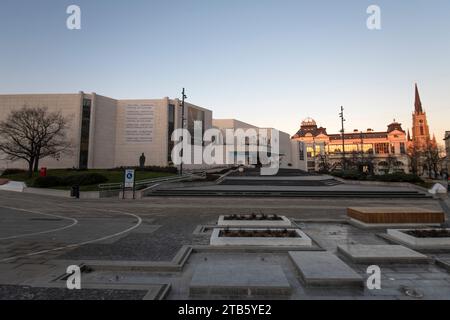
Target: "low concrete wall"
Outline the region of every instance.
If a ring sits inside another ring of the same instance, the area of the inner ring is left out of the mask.
[[[406,187],[412,189],[414,189],[418,191],[428,193],[428,189],[421,187],[417,185],[405,182],[394,182],[372,181],[368,181],[350,180],[329,176],[332,178],[341,182],[345,184],[353,185],[357,185],[378,186],[383,186],[390,187],[394,186],[401,187]]]
[[[80,192],[80,198],[83,199],[99,199],[100,197],[100,192],[98,191],[91,191],[87,192]]]
[[[52,196],[70,198],[70,191],[66,190],[49,189],[39,188],[34,188],[28,187],[23,190],[24,194],[25,193],[35,194],[48,196]]]
[[[28,187],[23,190],[23,193],[35,194],[39,195],[48,196],[52,196],[66,198],[71,198],[70,194],[70,190],[46,189],[48,188],[32,188]],[[80,192],[80,199],[99,199],[100,197],[100,192],[98,191],[90,191],[88,192]]]

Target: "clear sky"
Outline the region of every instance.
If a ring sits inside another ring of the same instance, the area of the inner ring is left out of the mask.
[[[431,129],[441,140],[445,131],[450,129],[450,1],[446,0],[341,0],[276,0],[69,0],[0,0],[0,93],[95,92],[115,98],[142,98],[179,97],[182,86],[187,88],[189,102],[212,109],[216,118],[234,118],[263,127],[274,127],[294,135],[302,119],[310,116],[334,134],[339,130],[339,106],[346,107],[347,130],[372,128],[383,131],[394,118],[410,128],[414,101],[414,82],[418,82],[425,110],[428,114]],[[82,12],[82,30],[67,30],[66,25],[66,7],[71,4],[80,5]],[[367,7],[372,4],[381,6],[382,30],[372,31],[366,28]]]

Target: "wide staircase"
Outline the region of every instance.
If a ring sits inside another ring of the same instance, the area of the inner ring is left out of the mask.
[[[385,198],[418,199],[428,199],[433,198],[429,195],[418,191],[391,191],[387,192],[377,191],[360,191],[356,190],[346,191],[332,190],[334,191],[324,190],[312,190],[298,191],[282,190],[278,191],[274,190],[243,190],[223,189],[219,190],[209,189],[193,189],[195,190],[181,189],[176,189],[156,190],[148,196],[162,196],[185,197],[272,197],[295,198]]]
[[[332,186],[342,184],[342,183],[334,179],[312,180],[282,180],[266,179],[262,178],[258,179],[247,179],[226,179],[221,182],[220,185],[232,185],[236,186],[240,185],[241,186],[245,185],[250,186]]]
[[[196,186],[168,188],[161,188],[153,190],[148,196],[200,197],[257,197],[312,198],[388,198],[424,199],[432,198],[429,194],[410,188],[374,188],[356,185],[352,186],[347,185],[331,177],[312,173],[308,173],[300,170],[284,169],[280,169],[277,175],[273,176],[260,176],[260,171],[258,168],[250,169],[246,168],[244,172],[235,171],[216,181],[216,184],[207,186],[200,184]]]

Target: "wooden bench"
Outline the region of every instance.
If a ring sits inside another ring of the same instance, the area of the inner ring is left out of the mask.
[[[443,211],[414,207],[351,207],[347,209],[348,216],[353,219],[368,224],[396,224],[400,223],[419,224],[440,224],[445,222],[445,214]]]

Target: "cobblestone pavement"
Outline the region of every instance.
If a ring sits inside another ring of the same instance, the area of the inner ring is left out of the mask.
[[[285,215],[292,219],[343,219],[346,215],[346,208],[350,206],[419,206],[429,208],[440,208],[439,202],[431,199],[419,200],[385,199],[293,199],[268,198],[258,199],[236,198],[150,198],[136,201],[111,199],[93,200],[76,200],[6,192],[1,191],[0,196],[0,299],[11,297],[20,298],[20,292],[29,297],[29,291],[19,289],[33,280],[55,268],[55,261],[76,260],[80,261],[99,260],[170,261],[183,245],[200,244],[204,245],[209,244],[209,235],[193,235],[195,228],[199,225],[216,224],[219,215],[234,213],[239,214],[260,213]],[[307,225],[311,232],[326,233],[322,245],[332,247],[336,242],[336,237],[349,232],[342,226],[332,230],[318,229],[313,225]],[[123,293],[105,291],[102,295],[99,290],[100,297],[111,299]],[[45,298],[45,290],[32,293],[34,298]],[[352,237],[368,237],[363,232],[353,231]],[[382,241],[374,236],[370,243]],[[86,292],[86,299],[94,294]],[[65,271],[60,269],[54,274],[60,274]],[[56,292],[48,291],[49,297]]]

